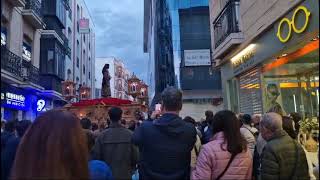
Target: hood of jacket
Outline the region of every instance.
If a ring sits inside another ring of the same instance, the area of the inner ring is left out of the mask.
[[[153,124],[157,127],[162,131],[165,131],[167,135],[175,136],[180,134],[184,131],[182,127],[181,129],[181,123],[182,125],[183,121],[177,114],[165,113],[167,114],[164,114],[158,119],[154,121],[153,120]]]

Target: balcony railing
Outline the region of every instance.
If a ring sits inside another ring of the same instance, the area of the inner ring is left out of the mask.
[[[23,74],[24,78],[33,83],[38,84],[39,84],[39,69],[37,67],[33,66],[31,62],[30,61],[22,60],[22,69],[25,69],[26,74]]]
[[[13,76],[23,78],[27,80],[36,84],[39,84],[39,69],[36,67],[32,65],[32,63],[22,59],[22,58],[13,53],[9,50],[8,50],[6,46],[2,46],[1,49],[1,68],[11,73],[12,73]]]
[[[220,44],[224,42],[228,36],[232,33],[238,33],[240,32],[239,23],[239,10],[240,0],[230,0],[225,6],[219,14],[213,23],[214,30],[214,34],[215,48],[217,48]]]
[[[1,69],[3,69],[13,74],[13,75],[17,77],[21,77],[21,57],[20,57],[8,50],[6,46],[1,46]]]
[[[39,0],[26,0],[26,2],[25,9],[29,9],[31,10],[41,18],[42,18],[41,3]]]

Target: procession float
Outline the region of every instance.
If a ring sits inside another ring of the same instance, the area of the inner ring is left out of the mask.
[[[126,79],[128,83],[128,93],[132,98],[131,100],[116,98],[111,97],[110,81],[111,77],[109,73],[109,64],[105,64],[102,71],[103,76],[101,92],[101,98],[95,99],[89,99],[90,95],[90,88],[80,86],[78,90],[75,90],[75,83],[66,80],[63,84],[64,94],[66,99],[71,99],[77,97],[81,97],[78,102],[70,103],[64,106],[64,109],[73,113],[79,117],[80,119],[85,117],[90,119],[92,123],[101,124],[106,124],[109,118],[108,115],[108,111],[110,107],[116,106],[121,108],[123,112],[122,118],[128,122],[135,119],[136,112],[143,113],[147,112],[148,108],[148,86],[140,80],[133,74],[130,78]],[[78,91],[78,96],[76,95],[76,91]]]

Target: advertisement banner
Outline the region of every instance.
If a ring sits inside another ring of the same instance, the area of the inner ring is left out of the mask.
[[[83,18],[79,20],[79,33],[82,34],[88,34],[90,32],[89,23],[89,19]]]
[[[210,50],[211,49],[202,49],[198,50],[184,50],[184,58],[185,66],[209,66],[211,65]]]

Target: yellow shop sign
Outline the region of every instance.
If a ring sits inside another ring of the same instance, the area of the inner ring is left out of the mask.
[[[305,31],[307,27],[309,22],[309,18],[311,14],[311,12],[304,6],[299,6],[294,12],[291,20],[290,20],[287,18],[283,18],[280,22],[278,26],[277,32],[277,36],[279,40],[283,43],[287,42],[290,38],[292,33],[292,29],[295,33],[301,33]],[[305,17],[305,21],[303,26],[300,28],[299,29],[296,25],[296,17],[299,12],[302,13],[304,13]],[[283,36],[281,33],[282,27],[285,25],[283,24],[288,24],[286,25],[290,28],[289,29],[286,36]]]

